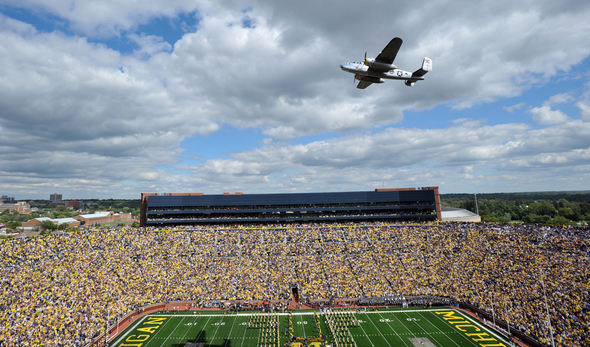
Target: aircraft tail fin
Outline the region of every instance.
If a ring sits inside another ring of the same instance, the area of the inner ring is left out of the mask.
[[[432,70],[432,59],[425,57],[422,64],[421,68],[417,70],[412,74],[411,78],[405,81],[406,86],[412,86],[419,80],[423,80],[423,76],[428,72]]]
[[[421,77],[425,75],[428,72],[432,70],[432,59],[425,57],[422,64],[421,68],[415,71],[412,75],[413,76],[417,77]]]

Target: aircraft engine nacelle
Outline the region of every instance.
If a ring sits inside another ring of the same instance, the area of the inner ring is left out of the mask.
[[[414,86],[415,82],[407,80],[405,82],[406,87],[407,86]]]
[[[384,79],[370,76],[361,76],[357,75],[354,77],[358,80],[364,81],[372,83],[384,83]]]
[[[375,69],[386,71],[397,69],[397,66],[393,64],[389,64],[378,62],[373,58],[366,58],[365,61],[365,65],[366,65]]]

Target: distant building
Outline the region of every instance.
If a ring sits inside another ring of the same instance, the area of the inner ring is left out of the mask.
[[[31,212],[31,208],[29,204],[25,202],[7,203],[2,203],[4,202],[0,203],[0,212],[1,212],[7,209],[12,213],[13,212],[17,212],[20,214],[30,214]]]
[[[66,202],[65,206],[75,208],[80,207],[82,204],[82,202],[77,200],[70,200]]]
[[[15,202],[15,198],[13,197],[11,197],[4,195],[0,198],[0,202],[10,203],[14,203]]]
[[[109,223],[128,222],[132,221],[131,214],[127,213],[115,213],[111,211],[105,211],[101,212],[98,212],[91,214],[80,215],[73,218],[80,221],[85,223],[80,223],[86,226],[95,226]]]
[[[65,223],[71,226],[80,226],[80,221],[73,218],[65,218],[53,219],[46,217],[38,217],[40,218],[35,218],[23,223],[22,222],[22,227],[25,228],[32,228],[38,226],[42,226],[44,221],[50,221],[58,226]]]
[[[442,221],[451,222],[481,222],[481,217],[475,213],[472,212],[465,209],[449,207],[445,206],[441,206],[442,216]]]
[[[52,202],[61,202],[62,200],[62,194],[53,193],[55,194],[50,194],[50,199],[48,199]]]
[[[106,211],[102,212],[98,212],[90,214],[79,215],[73,218],[85,223],[80,223],[86,226],[99,225],[107,223],[110,223],[114,221],[114,213],[111,211]]]
[[[76,208],[80,207],[82,204],[82,202],[77,200],[62,200],[60,201],[51,201],[52,204],[56,206],[63,206],[67,207]]]

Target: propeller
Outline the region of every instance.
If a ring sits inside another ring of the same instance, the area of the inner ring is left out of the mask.
[[[363,63],[365,65],[367,65],[366,61],[367,57],[367,51],[365,51],[365,53]],[[356,73],[353,78],[353,85],[354,85],[357,78],[357,77]]]

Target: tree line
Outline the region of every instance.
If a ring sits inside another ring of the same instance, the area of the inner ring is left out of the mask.
[[[466,209],[475,213],[479,210],[479,214],[484,222],[522,222],[530,224],[565,225],[590,225],[590,191],[583,191],[579,192],[546,192],[510,193],[470,194],[441,194],[441,205]]]

